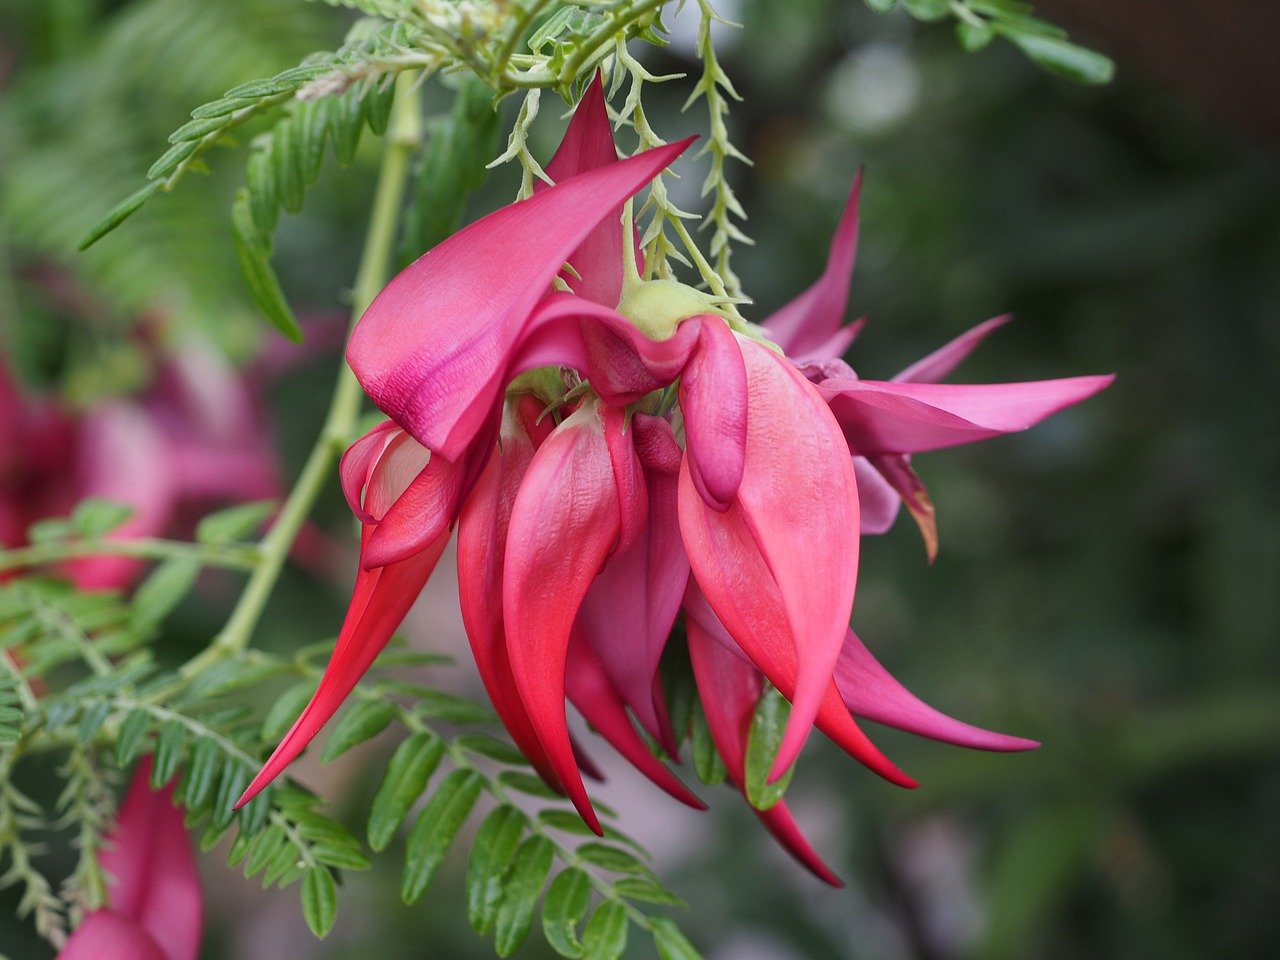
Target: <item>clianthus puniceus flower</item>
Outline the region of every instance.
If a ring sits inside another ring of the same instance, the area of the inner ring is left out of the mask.
[[[396,277],[359,320],[346,357],[367,393],[390,418],[353,444],[340,466],[344,491],[362,526],[360,572],[337,645],[315,696],[246,792],[245,803],[296,757],[332,715],[398,627],[456,529],[460,599],[465,627],[484,685],[511,737],[548,784],[570,797],[587,824],[599,832],[566,718],[566,701],[655,784],[690,806],[704,806],[648,748],[641,729],[675,762],[682,731],[673,730],[657,666],[681,616],[699,697],[730,780],[744,792],[747,733],[766,679],[793,705],[768,779],[775,782],[792,766],[814,726],[870,769],[900,785],[915,786],[865,735],[854,718],[868,719],[932,738],[981,749],[1023,751],[1036,743],[967,726],[921,703],[886,672],[850,630],[861,533],[887,529],[901,498],[919,518],[932,510],[906,459],[912,454],[1025,428],[1107,386],[1109,376],[987,386],[936,385],[990,327],[980,328],[890,381],[860,380],[840,358],[859,326],[842,327],[855,241],[857,186],[836,236],[827,270],[815,285],[759,327],[730,315],[723,302],[669,279],[647,280],[624,204],[688,146],[689,140],[618,160],[599,78],[586,92],[547,171],[555,184],[481,219],[438,245]],[[756,814],[802,863],[828,882],[839,882],[801,835],[783,801]]]

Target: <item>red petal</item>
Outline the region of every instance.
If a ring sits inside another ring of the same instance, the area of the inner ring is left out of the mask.
[[[755,649],[792,647],[793,708],[771,778],[777,778],[796,759],[828,688],[852,609],[858,558],[858,500],[852,463],[840,431],[817,391],[783,358],[756,342],[741,340],[748,378],[748,411],[745,473],[735,501],[725,513],[708,510],[696,497],[686,455],[680,490],[680,523],[695,575],[713,608],[740,646],[763,668]],[[780,597],[789,629],[778,636],[769,595]]]
[[[954,385],[831,379],[817,385],[837,418],[853,453],[862,455],[916,453],[970,442],[1025,429],[1069,406],[1078,403],[1107,387],[1115,377],[1107,375],[1018,383],[979,385]]]
[[[620,526],[617,493],[598,407],[589,401],[563,422],[535,452],[513,505],[505,555],[503,607],[509,657],[521,698],[555,772],[586,823],[598,834],[602,831],[586,792],[570,746],[565,711],[565,668],[570,631],[586,592],[614,545]]]
[[[493,456],[461,510],[457,541],[459,593],[463,621],[480,677],[495,708],[516,745],[550,786],[562,790],[521,700],[508,657],[502,611],[503,562],[510,516],[520,482],[533,456],[534,447],[514,416],[508,416],[498,452]]]
[[[1012,320],[1012,315],[1001,315],[977,325],[910,366],[892,378],[894,382],[938,383],[947,376],[990,334]]]
[[[109,910],[99,909],[88,914],[59,951],[56,960],[177,960],[176,956],[167,956],[153,937],[134,922]]]
[[[397,563],[371,570],[360,567],[351,602],[333,653],[312,699],[237,803],[237,808],[250,800],[277,776],[299,755],[336,711],[387,643],[410,609],[434,568],[449,539],[447,530],[420,554]],[[362,546],[368,542],[370,528],[366,526]]]

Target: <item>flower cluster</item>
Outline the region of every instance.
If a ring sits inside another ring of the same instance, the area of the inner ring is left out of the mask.
[[[923,526],[932,549],[932,507],[909,462],[910,455],[1023,429],[1107,386],[1108,376],[993,385],[942,385],[940,381],[1000,320],[984,324],[888,381],[861,380],[840,358],[859,328],[842,325],[856,236],[857,184],[838,230],[826,271],[815,285],[760,326],[742,321],[721,301],[670,279],[647,279],[626,204],[688,146],[689,140],[618,160],[599,78],[587,91],[547,172],[557,184],[483,218],[429,251],[392,281],[359,321],[347,357],[366,392],[390,418],[354,443],[341,462],[342,487],[362,525],[360,571],[332,659],[313,699],[245,794],[247,801],[297,756],[336,710],[404,617],[456,530],[461,613],[480,674],[505,728],[548,784],[570,797],[587,824],[599,831],[566,718],[566,698],[603,737],[661,788],[691,806],[703,805],[651,751],[646,735],[674,762],[683,732],[672,728],[657,667],[678,620],[712,738],[733,783],[745,792],[747,733],[766,680],[792,704],[768,780],[787,773],[814,726],[868,767],[897,784],[914,783],[870,742],[854,718],[864,718],[944,741],[992,750],[1027,750],[1034,742],[971,728],[924,705],[888,675],[850,629],[861,534],[885,530],[902,501]],[[771,832],[820,877],[838,882],[801,836],[784,802],[756,812]]]

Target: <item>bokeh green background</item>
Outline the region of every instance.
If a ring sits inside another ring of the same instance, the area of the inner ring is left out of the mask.
[[[791,793],[800,820],[849,886],[827,890],[777,852],[727,789],[714,792],[711,815],[693,816],[627,778],[610,792],[656,851],[658,871],[692,906],[681,922],[711,960],[1272,956],[1280,925],[1280,170],[1276,149],[1233,132],[1124,63],[1110,88],[1081,88],[1045,75],[1008,48],[964,55],[947,29],[871,13],[853,0],[752,0],[737,11],[744,28],[720,33],[722,56],[745,101],[733,109],[734,138],[757,162],[733,171],[756,243],[734,259],[760,317],[815,279],[851,176],[865,163],[863,229],[850,316],[872,317],[848,358],[864,376],[886,376],[976,322],[1009,310],[1018,315],[958,372],[974,382],[1116,371],[1111,390],[1027,434],[917,458],[940,513],[941,557],[931,569],[908,520],[866,545],[854,625],[889,668],[925,698],[962,718],[1045,741],[1034,755],[992,757],[876,731],[879,742],[924,784],[912,794],[885,785],[824,744],[811,746]],[[189,182],[83,258],[72,253],[75,237],[135,184],[190,108],[242,80],[271,73],[340,38],[346,12],[295,0],[2,1],[0,9],[0,313],[5,350],[28,382],[82,402],[147,381],[123,333],[134,316],[153,309],[245,359],[266,339],[236,275],[225,211],[244,159],[215,152],[210,182]],[[323,945],[308,939],[292,892],[263,894],[210,856],[202,863],[211,898],[207,958],[481,958],[492,954],[465,926],[459,857],[420,907],[399,905],[394,857],[345,886],[338,928]],[[328,167],[305,212],[283,224],[276,257],[290,298],[320,319],[339,310],[359,249],[373,153],[348,172]],[[296,466],[316,427],[337,353],[317,350],[270,385],[273,422],[287,464]],[[332,635],[346,598],[339,564],[332,584],[291,571],[260,634],[280,649]],[[215,630],[233,584],[217,585],[178,614],[171,639],[177,655]],[[650,115],[671,138],[703,129],[703,114],[678,112],[688,88],[656,90]],[[36,281],[50,264],[70,272],[92,297],[93,312],[71,311]],[[44,955],[12,917],[13,895],[0,893],[0,949],[15,958]],[[500,170],[476,200],[477,214],[514,194],[513,171]],[[696,69],[678,44],[648,55],[655,72]],[[354,824],[371,788],[356,770],[343,801]],[[335,490],[320,520],[337,537],[349,533]],[[548,109],[538,142],[547,156],[563,123]],[[372,770],[390,747],[379,743],[359,756]],[[519,956],[550,955],[533,937]]]

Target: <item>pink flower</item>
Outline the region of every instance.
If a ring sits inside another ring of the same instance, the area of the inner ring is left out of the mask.
[[[766,679],[793,704],[769,780],[789,770],[815,726],[859,761],[896,784],[915,785],[861,732],[858,716],[947,742],[994,750],[1030,749],[1034,742],[975,729],[927,707],[888,675],[849,629],[863,526],[862,474],[898,478],[893,490],[911,490],[906,455],[1022,428],[1104,387],[1106,377],[987,387],[861,381],[838,358],[858,329],[841,327],[857,222],[850,205],[822,280],[761,328],[724,315],[714,299],[670,280],[642,281],[639,252],[620,224],[622,204],[682,151],[684,143],[617,160],[598,78],[584,96],[548,172],[558,183],[475,222],[423,256],[391,282],[358,323],[347,356],[365,389],[390,419],[353,444],[342,461],[343,486],[362,525],[361,567],[348,615],[320,689],[241,800],[245,803],[305,748],[382,649],[433,568],[456,524],[462,615],[482,681],[512,738],[549,785],[568,795],[591,828],[601,830],[581,776],[582,754],[568,732],[566,700],[647,777],[685,804],[702,804],[647,747],[636,724],[676,762],[683,731],[673,730],[657,668],[682,610],[693,674],[714,741],[733,783],[745,791],[747,732]],[[769,830],[818,876],[836,883],[781,803],[758,813]],[[928,380],[965,350],[961,343],[907,371]],[[877,526],[890,505],[877,501]]]
[[[99,861],[109,878],[109,904],[88,914],[60,951],[57,960],[195,960],[198,954],[203,924],[203,899],[192,846],[184,825],[182,809],[174,806],[172,784],[156,792],[150,788],[151,762],[148,756],[138,766]]]

